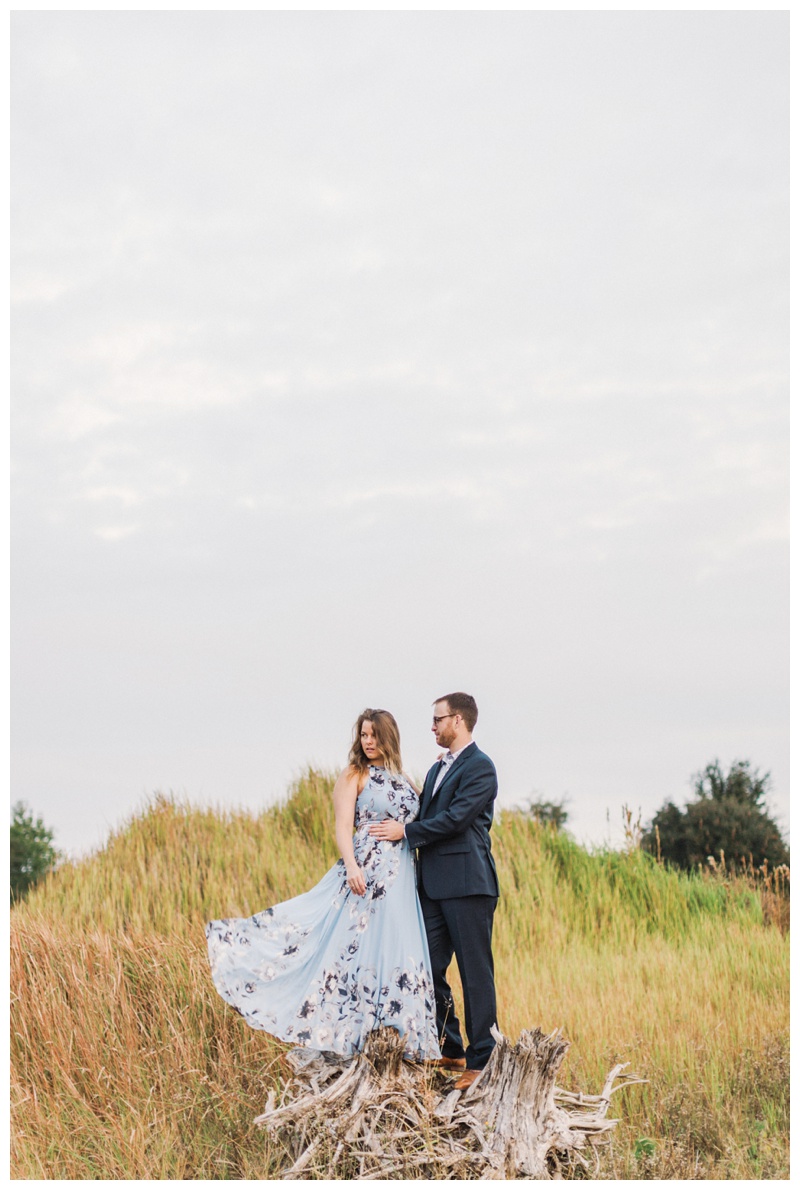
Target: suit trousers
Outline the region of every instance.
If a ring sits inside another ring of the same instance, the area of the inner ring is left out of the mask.
[[[420,888],[419,893],[429,947],[436,1003],[437,1029],[443,1055],[449,1057],[466,1057],[468,1069],[483,1069],[496,1043],[489,1030],[497,1021],[493,960],[491,946],[493,919],[498,897],[479,895],[433,900]],[[465,1051],[459,1022],[455,1013],[451,989],[445,974],[455,954],[464,994],[465,1024],[468,1044]]]

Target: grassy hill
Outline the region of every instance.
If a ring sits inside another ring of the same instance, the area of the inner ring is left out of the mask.
[[[335,860],[330,776],[309,770],[295,785],[287,802],[259,814],[201,811],[160,796],[91,858],[62,867],[11,913],[12,1177],[19,1178],[157,1179],[266,1178],[279,1176],[282,1156],[251,1123],[281,1074],[284,1046],[250,1027],[217,996],[209,977],[203,926],[208,919],[249,914],[307,889]],[[639,851],[592,853],[520,814],[504,812],[492,832],[502,891],[494,932],[500,1029],[514,1041],[524,1027],[563,1028],[572,1044],[559,1081],[568,1088],[597,1092],[612,1064],[623,1060],[650,1082],[618,1092],[611,1104],[621,1122],[603,1160],[602,1176],[612,1178],[789,1178],[789,940],[754,881],[710,873],[688,877],[666,869]]]

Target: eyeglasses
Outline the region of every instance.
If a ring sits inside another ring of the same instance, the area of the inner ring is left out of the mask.
[[[457,717],[458,713],[451,713],[437,717],[435,715],[432,720],[435,727],[439,725],[437,724],[447,718],[453,717]]]

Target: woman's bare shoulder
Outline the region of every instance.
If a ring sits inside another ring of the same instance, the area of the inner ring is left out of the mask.
[[[368,777],[368,771],[362,774],[353,764],[348,764],[340,773],[338,777],[334,788],[334,792],[354,789],[360,792]]]

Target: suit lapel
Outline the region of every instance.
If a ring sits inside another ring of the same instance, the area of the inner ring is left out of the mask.
[[[427,812],[433,802],[434,806],[441,798],[442,792],[447,786],[453,776],[458,770],[464,761],[468,759],[476,745],[474,741],[463,750],[450,767],[436,791],[436,795],[433,799],[433,788],[438,772],[438,766],[432,770],[432,775],[430,779],[430,792],[427,791],[427,781],[425,793],[428,799],[421,805],[420,816]]]
[[[430,769],[424,784],[420,804],[420,818],[424,816],[431,802],[433,786],[440,767],[438,763]]]

